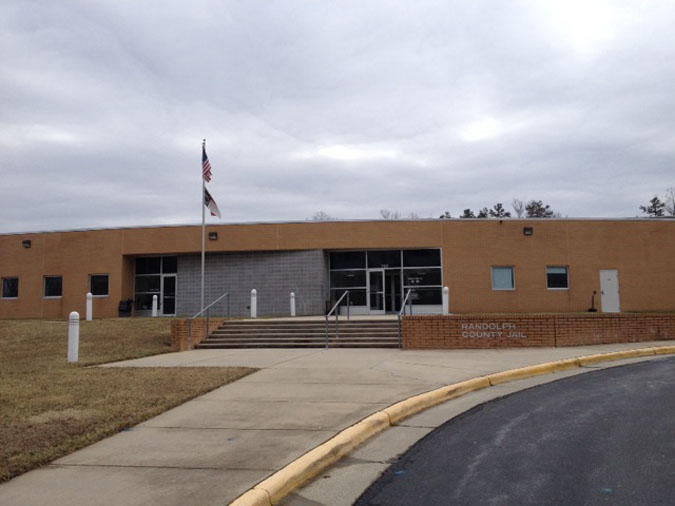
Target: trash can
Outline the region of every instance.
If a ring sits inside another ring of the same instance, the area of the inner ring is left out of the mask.
[[[119,317],[129,317],[131,316],[133,301],[131,298],[126,300],[121,300],[118,305],[118,311]]]

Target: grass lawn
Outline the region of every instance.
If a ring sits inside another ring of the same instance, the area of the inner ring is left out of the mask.
[[[78,365],[67,364],[68,325],[66,321],[20,320],[0,320],[0,482],[4,481],[141,422],[188,400],[255,371],[249,368],[88,368],[84,366],[162,353],[170,351],[170,319],[122,318],[82,321],[80,328],[80,361]]]

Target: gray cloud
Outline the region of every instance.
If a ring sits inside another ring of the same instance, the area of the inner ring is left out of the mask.
[[[675,127],[673,123],[675,78],[674,3],[525,1],[515,2],[231,2],[51,2],[37,0],[0,5],[0,98],[0,232],[150,224],[199,222],[201,139],[206,137],[214,174],[210,189],[227,221],[305,219],[320,210],[341,218],[377,218],[382,207],[429,217],[503,203],[509,209],[512,198],[541,199],[566,216],[636,216],[640,204],[674,184]]]

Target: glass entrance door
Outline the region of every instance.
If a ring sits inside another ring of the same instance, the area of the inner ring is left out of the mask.
[[[385,314],[385,273],[384,269],[370,269],[368,272],[368,292],[369,310],[370,314]]]
[[[161,314],[166,316],[171,315],[171,316],[175,315],[176,289],[176,274],[171,274],[169,275],[163,275],[162,278],[161,306],[160,311]]]

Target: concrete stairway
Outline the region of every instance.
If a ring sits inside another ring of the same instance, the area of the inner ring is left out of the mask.
[[[244,320],[228,321],[199,344],[198,348],[204,349],[225,348],[322,348],[326,347],[325,320],[261,320]],[[398,322],[394,319],[383,320],[353,319],[348,321],[341,318],[339,324],[339,338],[335,334],[335,320],[329,320],[328,348],[398,348]]]

